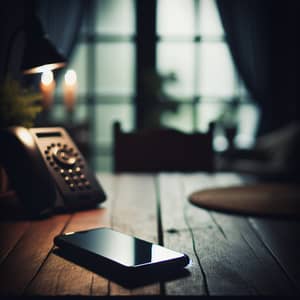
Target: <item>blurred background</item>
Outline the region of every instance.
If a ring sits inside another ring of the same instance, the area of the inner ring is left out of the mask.
[[[113,134],[112,127],[114,121],[119,121],[125,131],[130,131],[136,129],[167,126],[187,132],[206,131],[212,121],[215,125],[213,144],[215,152],[221,152],[231,147],[246,149],[253,147],[257,135],[273,129],[270,122],[268,128],[261,125],[261,119],[268,119],[268,113],[262,118],[262,112],[268,111],[258,98],[264,95],[249,79],[251,73],[254,81],[268,85],[265,75],[273,72],[272,67],[264,71],[271,53],[279,54],[281,47],[273,52],[267,52],[274,43],[273,29],[269,28],[276,23],[269,22],[270,8],[275,6],[269,1],[232,1],[228,6],[227,1],[203,0],[158,0],[154,1],[132,0],[42,1],[5,1],[3,13],[1,34],[4,45],[8,35],[21,21],[30,2],[41,20],[44,28],[55,45],[67,57],[68,63],[66,67],[49,74],[30,75],[27,80],[41,89],[43,84],[51,87],[48,92],[47,104],[36,120],[36,126],[63,126],[70,130],[75,141],[82,150],[95,171],[112,171]],[[238,48],[233,42],[236,33],[244,37],[244,44]],[[241,57],[248,60],[248,65],[238,64]],[[234,55],[238,51],[245,50],[242,55]],[[268,43],[268,36],[272,38],[272,43]]]

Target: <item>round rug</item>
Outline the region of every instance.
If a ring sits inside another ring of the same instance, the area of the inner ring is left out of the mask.
[[[206,189],[194,192],[189,197],[189,201],[193,204],[205,208],[220,211],[244,214],[265,215],[300,216],[300,189],[297,185],[283,184],[254,184],[256,185],[237,186],[214,188]]]

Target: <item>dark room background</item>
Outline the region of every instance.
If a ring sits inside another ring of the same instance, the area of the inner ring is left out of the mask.
[[[107,171],[112,169],[112,150],[113,144],[112,125],[117,119],[125,130],[158,126],[168,126],[188,132],[197,131],[207,131],[210,121],[236,127],[237,132],[234,142],[237,147],[248,148],[253,145],[256,135],[268,132],[299,118],[298,73],[299,62],[298,39],[298,21],[296,1],[204,0],[105,0],[75,1],[7,1],[1,2],[1,79],[4,78],[4,63],[7,58],[9,37],[23,21],[30,2],[40,17],[46,31],[56,46],[68,59],[68,65],[63,70],[53,72],[56,83],[55,96],[47,118],[47,124],[70,124],[87,126],[89,134],[82,138],[89,146],[89,159],[95,170]],[[68,116],[64,105],[63,86],[64,74],[69,69],[75,70],[77,75],[76,101],[72,117]],[[214,138],[215,151],[224,151],[229,145],[221,128],[217,126]],[[12,69],[17,69],[22,56],[22,35],[14,45]],[[40,79],[40,75],[30,80],[37,83]],[[44,122],[41,116],[39,122]]]

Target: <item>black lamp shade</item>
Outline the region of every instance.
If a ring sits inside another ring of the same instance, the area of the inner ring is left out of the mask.
[[[42,25],[40,21],[37,16],[35,16],[25,24],[25,37],[26,45],[25,45],[23,58],[21,68],[24,74],[31,74],[43,72],[46,70],[51,70],[59,68],[65,66],[66,60],[57,50],[45,34],[43,30]]]

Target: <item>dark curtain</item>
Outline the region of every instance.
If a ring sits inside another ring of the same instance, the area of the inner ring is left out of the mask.
[[[277,129],[293,121],[299,121],[299,94],[298,90],[299,54],[299,19],[299,10],[297,1],[241,0],[217,0],[218,7],[231,52],[237,68],[245,83],[250,93],[259,106],[261,111],[261,119],[258,134],[263,134]]]

